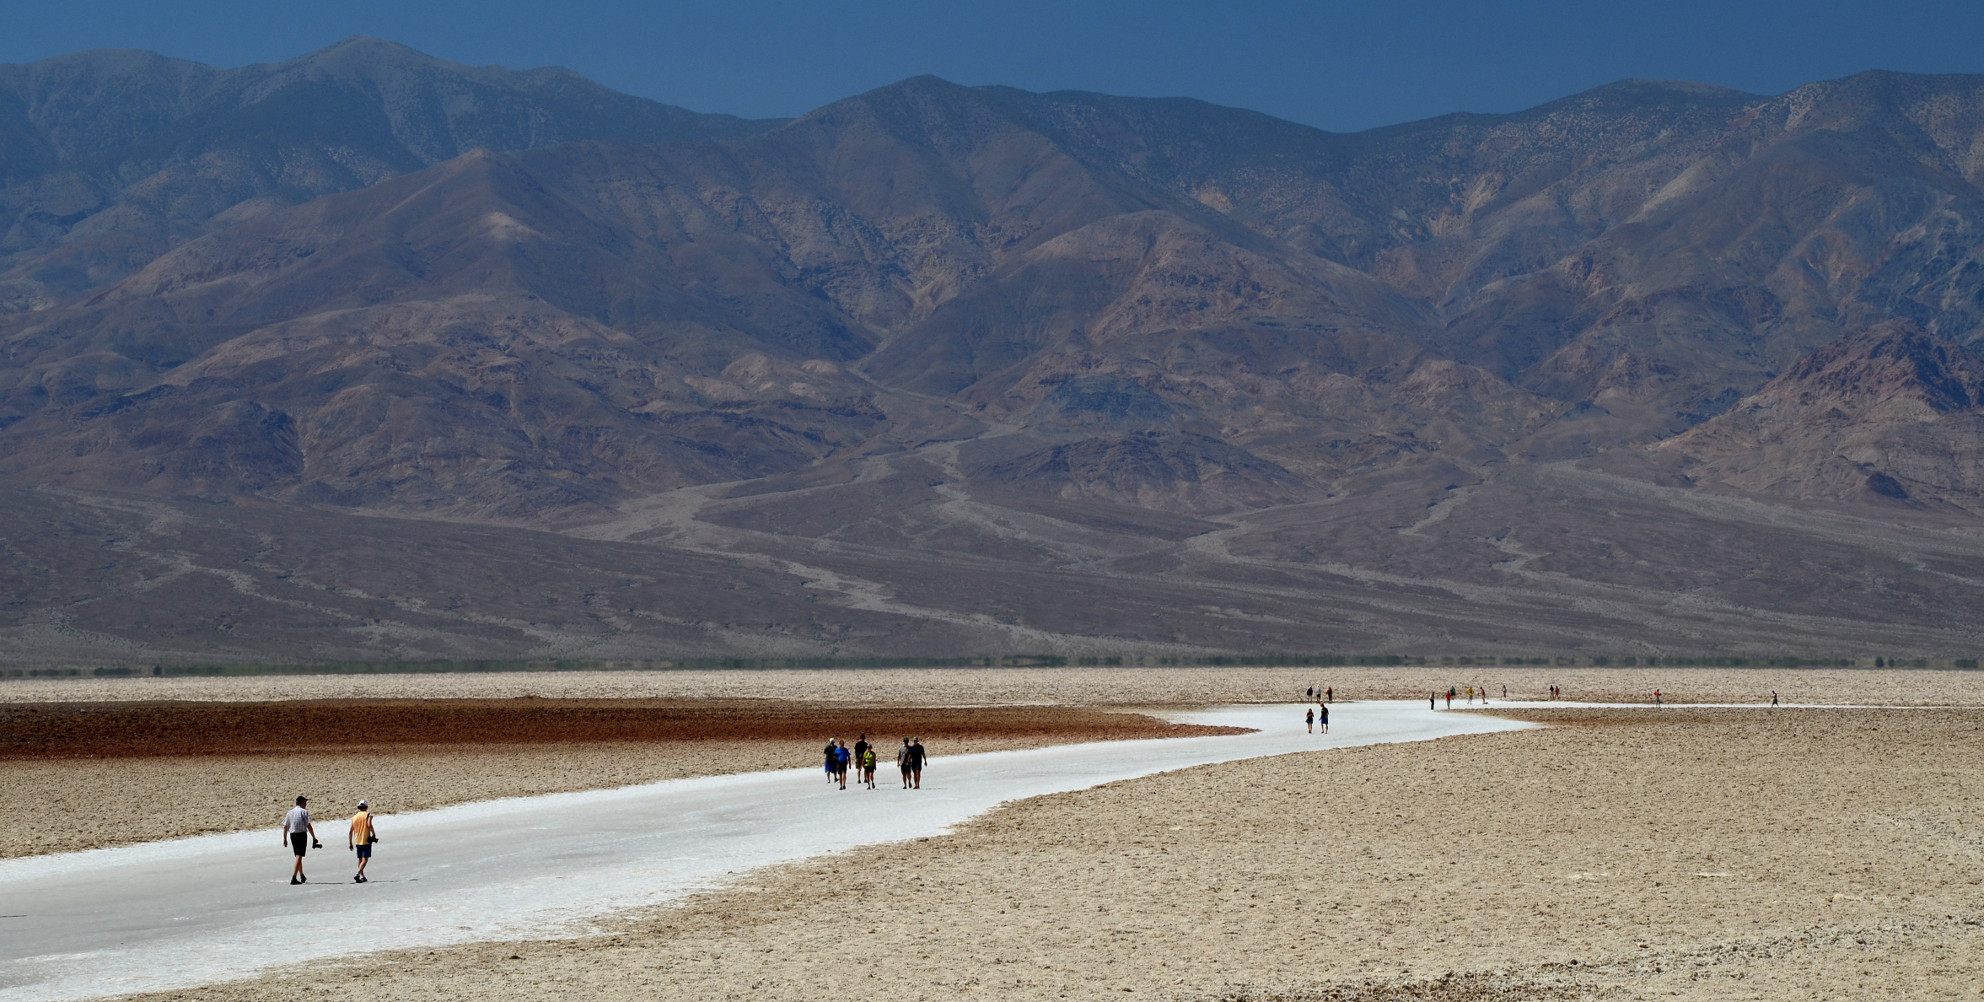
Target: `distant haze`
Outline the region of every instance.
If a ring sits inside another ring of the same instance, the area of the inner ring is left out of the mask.
[[[1904,2],[1828,0],[1462,3],[1415,0],[1387,4],[1294,0],[1241,4],[1146,2],[846,3],[593,0],[548,4],[520,0],[274,4],[256,0],[192,0],[166,5],[140,0],[80,0],[66,4],[13,4],[0,43],[0,61],[22,62],[93,48],[138,48],[221,66],[279,61],[356,34],[390,39],[456,62],[517,68],[562,65],[621,91],[702,111],[757,117],[791,117],[840,98],[919,74],[1040,91],[1075,89],[1141,96],[1187,96],[1335,130],[1361,129],[1456,112],[1511,112],[1621,78],[1687,79],[1765,95],[1871,69],[1924,73],[1984,72],[1984,7],[1959,0]]]

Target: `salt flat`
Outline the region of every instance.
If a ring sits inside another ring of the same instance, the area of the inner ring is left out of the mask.
[[[275,829],[0,862],[0,1000],[57,1000],[172,988],[247,976],[276,965],[370,951],[488,940],[582,935],[613,913],[672,900],[744,871],[859,846],[931,836],[1006,801],[1073,790],[1193,766],[1309,750],[1518,729],[1534,725],[1476,714],[1430,712],[1416,701],[1337,704],[1329,736],[1305,733],[1301,705],[1253,706],[1175,714],[1179,721],[1257,728],[1246,735],[1095,743],[935,759],[920,791],[902,791],[891,767],[879,769],[878,790],[838,790],[815,768],[682,780],[626,788],[484,802],[388,818],[371,884],[351,885],[341,822],[318,827],[328,849],[312,856],[313,883],[287,886],[288,860]]]

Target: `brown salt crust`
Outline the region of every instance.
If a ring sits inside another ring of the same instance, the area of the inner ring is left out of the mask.
[[[753,741],[839,738],[851,743],[862,733],[893,742],[910,735],[944,743],[980,739],[1032,739],[1059,742],[1232,734],[1242,729],[1177,724],[1142,715],[1081,708],[1025,706],[960,707],[808,706],[783,702],[736,700],[553,700],[528,697],[516,699],[386,700],[328,700],[236,703],[210,702],[0,704],[0,759],[152,757],[319,751],[374,755],[384,748],[448,745],[502,746],[653,742]]]
[[[264,999],[303,978],[327,1002],[403,996],[440,999],[841,998],[878,1002],[973,995],[1010,1000],[1119,997],[1206,1000],[1326,1000],[1974,998],[1983,958],[1984,712],[1740,710],[1656,715],[1633,710],[1584,715],[1585,726],[1316,752],[1205,767],[1013,803],[939,838],[869,848],[750,875],[731,887],[627,919],[608,934],[574,941],[499,943],[383,954],[158,998]]]
[[[297,794],[310,795],[319,818],[342,819],[362,796],[385,815],[473,801],[640,784],[672,779],[817,765],[828,736],[853,742],[863,732],[886,747],[919,736],[936,761],[956,755],[1084,741],[1226,733],[1232,729],[1177,725],[1136,714],[1050,707],[946,708],[769,706],[763,703],[585,702],[514,700],[515,706],[491,708],[488,701],[441,701],[413,704],[86,704],[51,708],[0,706],[0,736],[13,714],[15,749],[0,788],[0,859],[272,826]],[[253,754],[215,754],[243,746],[256,748]],[[206,749],[202,754],[161,754],[190,747]],[[407,738],[393,745],[378,741],[386,733]]]
[[[1544,699],[1553,684],[1571,701],[1650,702],[1657,688],[1668,703],[1767,703],[1772,689],[1787,703],[1984,706],[1984,671],[1817,669],[1558,668],[1478,665],[1429,668],[1146,668],[629,671],[0,680],[0,702],[191,700],[233,701],[374,698],[495,698],[531,695],[562,698],[800,698],[808,704],[848,703],[914,705],[1048,704],[1094,706],[1180,706],[1301,700],[1306,688],[1328,686],[1343,700],[1381,698],[1424,699],[1433,691],[1485,686],[1498,703],[1505,685],[1511,699]]]

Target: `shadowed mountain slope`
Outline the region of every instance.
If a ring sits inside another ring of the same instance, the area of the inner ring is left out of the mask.
[[[1868,498],[1943,504],[1971,511],[1984,510],[1984,360],[1919,330],[1909,321],[1891,321],[1815,351],[1724,414],[1658,446],[1656,452],[1684,458],[1686,475],[1754,493],[1840,500]]]
[[[1959,651],[1974,642],[1974,515],[1984,504],[1977,345],[1984,337],[1984,78],[1867,74],[1768,97],[1680,83],[1627,81],[1511,116],[1460,115],[1345,136],[1200,102],[963,87],[919,77],[774,124],[697,115],[608,92],[559,70],[469,69],[362,39],[280,65],[218,71],[137,53],[94,53],[0,71],[0,212],[9,212],[0,338],[0,481],[22,489],[6,502],[115,554],[134,515],[189,527],[188,549],[148,534],[143,563],[171,589],[243,555],[230,519],[271,541],[270,576],[316,553],[281,517],[389,541],[445,520],[476,523],[479,542],[433,550],[453,574],[484,574],[476,546],[543,555],[568,538],[586,557],[545,580],[570,607],[637,558],[748,569],[755,584],[683,622],[647,618],[674,588],[535,627],[491,591],[446,600],[422,573],[395,577],[404,631],[360,629],[353,610],[309,620],[320,654],[529,651],[628,650],[906,652],[935,638],[1015,649],[1684,649],[1776,650],[1867,635],[1906,651]],[[106,606],[73,634],[48,591],[15,617],[19,650],[108,651],[144,631]],[[154,578],[108,555],[102,581],[144,606]],[[503,604],[505,629],[478,636],[473,616],[433,618],[443,602]],[[243,578],[261,618],[304,598]],[[280,630],[228,648],[242,652],[280,651]],[[1841,578],[1853,566],[1885,568],[1878,583]],[[785,596],[762,618],[752,590]]]

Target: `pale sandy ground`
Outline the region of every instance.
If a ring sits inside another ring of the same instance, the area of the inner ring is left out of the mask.
[[[1984,706],[1984,671],[1784,669],[1548,668],[1455,667],[1451,668],[1110,668],[559,672],[96,679],[0,680],[0,702],[95,700],[251,700],[409,697],[430,698],[503,698],[531,695],[553,698],[772,698],[809,702],[874,702],[922,705],[1049,703],[1072,705],[1201,705],[1298,699],[1308,685],[1334,687],[1338,699],[1417,698],[1448,687],[1485,686],[1498,700],[1505,685],[1511,698],[1542,698],[1551,684],[1561,686],[1567,700],[1648,701],[1656,688],[1667,702],[1765,702],[1774,688],[1786,702]]]
[[[1773,687],[1786,702],[1984,705],[1984,671],[1600,669],[1393,669],[1068,668],[779,671],[577,672],[18,680],[0,681],[0,702],[139,700],[254,700],[386,697],[486,698],[744,697],[928,705],[1039,703],[1152,707],[1298,699],[1307,686],[1333,686],[1339,699],[1419,696],[1450,685],[1508,686],[1512,698],[1539,697],[1554,683],[1576,700],[1641,700],[1660,687],[1667,702],[1750,702],[1765,700]],[[690,776],[811,765],[816,741],[681,745],[618,745],[470,748],[206,757],[186,759],[37,761],[0,763],[0,858],[270,826],[298,793],[309,795],[322,818],[343,818],[361,796],[387,814],[485,799],[608,787]],[[1043,740],[953,743],[931,748],[939,756],[1037,745]]]
[[[579,941],[495,944],[374,956],[158,998],[231,1000],[307,994],[314,999],[797,999],[846,1000],[1130,998],[1212,999],[1978,999],[1984,964],[1984,711],[1672,710],[1568,711],[1548,730],[1320,752],[1207,767],[1011,804],[945,837],[866,849],[751,876],[745,884],[631,918],[611,934]]]
[[[1498,701],[1504,684],[1513,698],[1536,697],[1558,684],[1569,699],[1644,700],[1658,687],[1668,702],[1752,702],[1777,689],[1786,702],[1984,706],[1984,671],[1603,669],[1392,669],[1072,668],[786,671],[581,672],[21,680],[0,682],[0,702],[167,699],[210,700],[330,699],[355,697],[504,698],[527,695],[580,698],[647,697],[725,698],[744,697],[931,705],[1023,703],[1136,706],[1195,705],[1297,698],[1308,685],[1332,685],[1338,699],[1408,697],[1448,686],[1488,685]],[[259,827],[300,793],[309,794],[324,817],[340,817],[363,795],[389,813],[471,801],[810,764],[815,753],[812,742],[741,742],[723,745],[607,745],[405,750],[378,754],[282,754],[165,760],[7,762],[0,790],[0,858]],[[1010,740],[954,744],[932,753],[957,754],[1042,743]]]
[[[347,818],[359,798],[367,798],[382,815],[382,834],[394,813],[489,799],[631,785],[685,777],[810,766],[819,758],[819,740],[668,743],[633,743],[369,750],[365,753],[299,753],[132,759],[0,761],[0,859],[263,827],[273,830],[297,794],[310,796],[313,813],[322,820]],[[929,751],[934,756],[1035,747],[1053,740],[1016,738],[942,742]],[[893,759],[877,775],[893,778]]]

